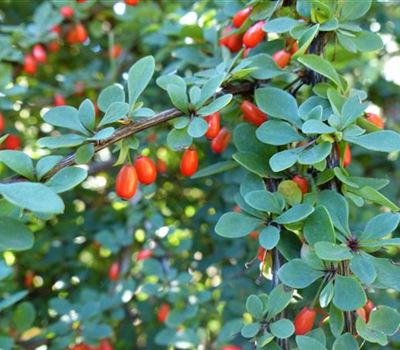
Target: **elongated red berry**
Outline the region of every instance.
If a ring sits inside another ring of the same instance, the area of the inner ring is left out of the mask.
[[[103,339],[100,341],[100,345],[96,348],[92,350],[113,350],[113,346],[112,346],[110,341],[107,339]]]
[[[154,252],[150,249],[144,249],[140,251],[139,251],[138,255],[137,253],[136,261],[140,261],[148,259],[152,257],[153,253]]]
[[[119,279],[120,271],[120,266],[119,262],[113,262],[109,269],[108,276],[111,281],[115,281]]]
[[[307,308],[309,307],[304,307],[297,315],[294,320],[295,332],[296,335],[303,335],[309,332],[313,329],[314,324],[317,314],[317,312],[313,309]]]
[[[136,6],[139,2],[141,0],[124,0],[125,4],[126,4],[130,6]]]
[[[227,26],[223,31],[222,33],[222,37],[219,41],[220,45],[227,47],[230,51],[234,53],[237,52],[241,49],[242,45],[242,39],[243,35],[239,33],[236,33],[228,34],[235,29],[231,26]]]
[[[243,38],[243,44],[248,48],[253,48],[257,46],[264,38],[266,34],[266,33],[263,29],[263,27],[265,23],[264,21],[259,21],[248,29],[244,35]]]
[[[119,57],[120,56],[122,52],[122,47],[118,44],[116,44],[112,46],[111,51],[111,57],[115,59]]]
[[[124,165],[120,170],[117,176],[116,181],[115,187],[117,195],[122,198],[127,200],[131,198],[135,195],[137,189],[138,183],[138,179],[136,170],[133,165]]]
[[[164,323],[167,319],[170,312],[170,307],[168,304],[164,303],[160,305],[160,307],[157,314],[157,318],[159,322]]]
[[[239,347],[234,345],[228,345],[224,346],[221,350],[241,350],[243,349]]]
[[[192,148],[187,148],[189,149],[186,149],[181,160],[180,167],[181,174],[184,176],[191,176],[196,173],[196,172],[198,168],[198,154],[196,149]]]
[[[343,161],[343,165],[344,167],[348,167],[351,164],[352,160],[352,156],[350,147],[347,143],[344,150]]]
[[[21,147],[21,141],[19,137],[13,134],[9,134],[5,140],[3,142],[2,147],[3,145],[5,149],[12,150],[19,150]]]
[[[60,13],[64,18],[68,18],[73,16],[74,14],[74,9],[70,6],[64,6],[60,9]]]
[[[226,128],[222,128],[219,132],[217,136],[212,140],[211,144],[211,148],[214,152],[219,154],[224,152],[228,145],[231,138],[231,133]]]
[[[250,15],[252,11],[252,7],[247,7],[237,12],[234,16],[232,20],[233,25],[237,28],[241,27],[242,25]]]
[[[291,54],[284,50],[279,50],[281,51],[277,51],[272,57],[275,62],[279,67],[283,69],[284,68],[287,66],[290,60],[291,56]]]
[[[256,105],[251,102],[247,100],[244,100],[241,105],[240,107],[243,113],[243,116],[245,120],[257,126],[261,125],[263,123],[268,120],[268,118],[266,114],[259,109]]]
[[[167,163],[161,159],[158,158],[156,161],[156,166],[158,173],[159,173],[163,174],[167,172]]]
[[[61,106],[66,105],[66,102],[63,96],[59,94],[57,94],[54,96],[53,105],[56,106]]]
[[[134,164],[138,176],[139,182],[145,185],[149,185],[155,181],[157,177],[157,172],[156,167],[152,160],[150,158],[143,156],[136,158]]]
[[[3,115],[0,111],[0,133],[2,133],[3,132],[5,128],[5,124]]]
[[[220,130],[220,113],[218,112],[216,112],[212,114],[203,118],[208,122],[208,128],[206,134],[205,133],[206,138],[211,139],[215,138],[218,134]]]
[[[50,42],[47,45],[49,52],[58,52],[60,48],[60,46],[59,41],[55,40]]]
[[[372,113],[367,113],[366,115],[366,119],[371,123],[375,125],[378,128],[383,129],[384,127],[384,121],[379,115]]]
[[[264,261],[265,256],[266,252],[265,248],[261,247],[260,248],[259,246],[258,251],[257,257],[260,262]]]
[[[31,54],[27,54],[26,56],[25,54],[23,68],[26,74],[32,75],[36,73],[37,71],[37,63],[35,59]]]
[[[40,44],[36,44],[33,48],[32,51],[32,55],[37,62],[41,63],[45,63],[47,59],[47,56],[45,48],[41,45]]]
[[[295,176],[291,179],[297,184],[300,189],[303,195],[304,194],[308,192],[308,183],[306,179],[305,178],[298,175]]]

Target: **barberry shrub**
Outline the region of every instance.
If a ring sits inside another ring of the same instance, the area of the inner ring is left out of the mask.
[[[180,1],[47,0],[38,2],[13,1],[0,3],[0,149],[0,349],[189,349],[344,350],[398,348],[400,272],[397,260],[400,242],[396,232],[399,223],[397,159],[400,143],[392,107],[398,94],[393,57],[397,49],[395,24],[399,22],[395,4],[353,0],[241,1]]]

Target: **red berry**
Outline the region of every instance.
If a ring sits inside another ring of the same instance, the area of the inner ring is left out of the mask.
[[[140,261],[148,259],[152,257],[153,253],[154,252],[150,249],[144,249],[140,251],[139,251],[138,255],[137,253],[136,261]]]
[[[141,156],[136,159],[134,163],[135,168],[138,176],[139,182],[145,185],[148,185],[152,183],[156,180],[157,176],[157,172],[156,167],[151,159],[147,157],[143,156]]]
[[[255,47],[264,39],[266,32],[264,32],[263,27],[265,23],[264,21],[259,21],[248,29],[244,35],[243,38],[243,44],[248,48],[253,48]]]
[[[291,55],[295,54],[298,50],[298,42],[296,41],[295,40],[291,47],[289,51],[289,52]]]
[[[284,50],[281,50],[277,52],[272,56],[273,59],[279,67],[283,69],[284,68],[287,66],[290,60],[291,56],[291,54]]]
[[[156,162],[156,167],[158,172],[163,174],[167,172],[167,166],[166,162],[165,162],[161,159],[157,159]]]
[[[260,248],[259,246],[258,251],[257,257],[260,262],[263,262],[265,257],[266,252],[265,248],[261,247]]]
[[[307,180],[303,177],[297,175],[293,177],[292,181],[293,181],[297,184],[300,189],[303,195],[304,194],[308,192],[308,184]]]
[[[384,127],[384,121],[379,115],[372,113],[367,113],[366,118],[369,122],[373,124],[378,128],[383,129]]]
[[[232,20],[233,25],[237,28],[241,27],[242,25],[250,15],[252,11],[252,7],[248,7],[241,10],[236,13]]]
[[[58,34],[61,34],[61,27],[60,25],[56,25],[54,26],[50,29],[50,33],[51,32]]]
[[[33,56],[36,61],[40,63],[45,63],[47,59],[47,56],[45,48],[41,45],[40,44],[36,44],[33,48],[32,53]]]
[[[160,305],[160,307],[157,314],[157,318],[159,322],[164,323],[166,320],[170,312],[170,307],[168,304],[164,303]]]
[[[243,52],[242,56],[243,58],[247,58],[249,55],[251,50],[250,48],[246,48]]]
[[[254,240],[258,240],[259,236],[259,233],[257,231],[253,231],[249,233],[249,237]]]
[[[59,42],[56,40],[49,42],[47,45],[49,51],[52,52],[58,52],[60,48],[60,46]]]
[[[239,347],[234,345],[228,345],[224,346],[221,350],[243,350]]]
[[[180,167],[181,174],[184,176],[191,176],[196,173],[196,172],[198,168],[198,154],[196,149],[192,148],[187,148],[189,149],[186,149],[181,160]]]
[[[216,153],[223,153],[227,147],[231,138],[231,134],[226,128],[222,128],[219,132],[217,136],[212,140],[211,145],[211,149]]]
[[[75,0],[79,3],[83,3],[87,1],[88,0]]]
[[[53,104],[55,106],[61,106],[66,105],[66,102],[63,96],[58,94],[57,93],[54,97]]]
[[[122,47],[120,45],[116,44],[112,46],[111,51],[111,57],[115,59],[119,57],[121,55],[122,51]]]
[[[33,286],[33,282],[35,275],[33,271],[29,270],[27,270],[24,277],[24,283],[25,287],[29,289]]]
[[[13,134],[9,134],[3,143],[5,149],[12,150],[19,150],[21,147],[21,142],[19,137]]]
[[[347,144],[346,144],[343,157],[343,165],[344,167],[348,167],[351,163],[352,162],[352,158],[350,146]]]
[[[204,118],[207,122],[208,124],[208,128],[206,134],[205,133],[206,138],[211,139],[215,138],[218,134],[220,130],[220,113],[218,112],[216,112]]]
[[[32,75],[36,73],[37,71],[37,63],[35,59],[31,54],[26,54],[28,55],[25,55],[23,67],[24,70],[26,74]]]
[[[66,18],[70,17],[74,15],[74,9],[72,7],[68,6],[63,6],[60,10],[60,14],[65,18]]]
[[[237,52],[241,49],[242,45],[242,34],[237,33],[229,34],[233,29],[233,27],[231,26],[227,26],[222,33],[222,37],[219,41],[220,45],[227,47],[231,52]]]
[[[139,2],[141,0],[124,0],[125,4],[126,4],[130,6],[136,6]]]
[[[307,307],[304,307],[297,315],[294,320],[295,332],[296,335],[303,335],[307,333],[312,330],[317,314],[318,313],[314,310]]]
[[[113,262],[109,269],[108,276],[111,281],[115,281],[119,279],[120,271],[120,267],[119,262]]]
[[[98,346],[95,350],[113,350],[113,347],[108,339],[102,339],[100,342],[99,348]]]
[[[0,133],[2,133],[4,131],[5,125],[3,114],[0,112]]]
[[[67,38],[66,39],[69,44],[82,43],[88,38],[87,32],[84,26],[80,23],[77,24],[71,28],[67,34]]]
[[[116,181],[115,187],[117,195],[122,198],[127,200],[131,198],[135,195],[137,189],[138,183],[138,179],[136,170],[133,165],[124,165],[120,170],[117,176]]]
[[[254,104],[247,100],[244,100],[241,105],[240,107],[243,113],[244,119],[249,122],[257,126],[261,125],[263,123],[268,120],[268,116],[264,113]]]

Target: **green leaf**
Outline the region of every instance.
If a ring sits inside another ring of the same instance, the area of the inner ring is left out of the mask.
[[[263,28],[265,32],[282,33],[287,32],[297,25],[299,22],[296,20],[290,17],[280,17],[268,21],[264,26]]]
[[[268,176],[270,172],[268,167],[268,163],[266,162],[264,157],[259,154],[247,152],[240,152],[236,153],[232,156],[235,161],[248,170],[262,177]]]
[[[301,150],[297,150],[296,149],[292,150],[287,150],[280,152],[276,153],[271,157],[269,162],[271,169],[275,172],[279,172],[291,167],[292,166],[297,162],[298,154],[299,154]]]
[[[28,293],[28,291],[24,291],[26,290],[22,291],[19,291],[10,295],[6,296],[8,297],[1,301],[0,302],[0,311],[11,306],[19,301],[25,297]]]
[[[309,148],[308,148],[301,152],[298,157],[298,161],[300,164],[311,165],[315,164],[322,161],[323,160],[330,154],[332,148],[332,144],[329,142],[323,142],[313,147]]]
[[[307,204],[297,204],[276,218],[274,221],[279,224],[287,224],[297,222],[302,220],[309,216],[314,210],[314,209],[311,205]]]
[[[191,121],[188,128],[188,134],[194,138],[198,138],[201,137],[207,132],[208,128],[208,123],[202,118],[196,117],[191,120]]]
[[[352,258],[353,256],[348,248],[343,246],[337,245],[331,242],[321,241],[314,244],[316,255],[321,259],[331,261],[337,261],[348,260]]]
[[[298,107],[296,99],[291,95],[282,89],[270,87],[260,88],[255,91],[255,100],[258,107],[265,113],[270,116],[280,119],[286,120],[295,125],[299,125],[300,121],[298,114]]]
[[[35,179],[34,178],[34,172],[33,163],[30,157],[24,153],[20,151],[12,150],[2,150],[0,153],[0,162],[4,163],[6,166],[14,171],[18,174],[23,176],[31,180]]]
[[[63,156],[51,155],[42,158],[37,162],[36,167],[36,175],[39,180],[63,159]]]
[[[259,190],[257,191],[253,191],[246,194],[244,198],[247,204],[248,204],[255,209],[266,212],[275,213],[279,214],[282,211],[280,203],[276,197],[274,193],[264,190]]]
[[[278,272],[278,275],[281,281],[286,285],[293,288],[305,288],[312,284],[316,280],[323,276],[324,272],[315,270],[308,265],[301,259],[293,259],[281,267]]]
[[[318,194],[318,198],[320,203],[327,209],[330,216],[335,227],[340,231],[345,234],[350,234],[350,230],[348,222],[349,211],[348,204],[344,197],[335,191],[329,190],[324,190]]]
[[[266,54],[261,53],[250,57],[245,59],[252,63],[250,67],[257,68],[251,72],[250,76],[256,79],[270,79],[281,75],[286,72],[279,68],[275,62],[272,57]]]
[[[206,82],[203,86],[201,90],[201,92],[199,100],[196,105],[196,107],[200,107],[210,98],[215,94],[222,83],[225,77],[224,74],[217,74]]]
[[[384,152],[391,152],[400,150],[400,134],[390,130],[383,130],[370,133],[355,137],[347,137],[345,140],[356,144],[369,150]]]
[[[345,0],[341,5],[340,17],[341,21],[351,21],[360,18],[366,14],[370,8],[371,6],[372,0],[359,1]]]
[[[218,235],[229,238],[236,238],[243,237],[253,231],[261,225],[262,221],[259,219],[245,215],[240,213],[233,212],[229,212],[222,215],[215,226],[215,230]]]
[[[24,182],[16,183],[0,185],[0,194],[8,201],[16,206],[36,212],[54,214],[62,213],[64,210],[64,204],[62,200],[53,190],[42,184],[38,183]]]
[[[319,296],[319,302],[321,307],[323,308],[327,307],[330,303],[333,297],[334,293],[334,287],[332,281],[329,281],[326,285],[322,290]]]
[[[286,203],[292,206],[296,204],[297,204],[301,203],[303,196],[303,195],[298,185],[294,181],[290,180],[284,180],[279,183],[278,188],[278,192],[282,194],[284,198]]]
[[[284,318],[270,324],[270,330],[272,334],[276,337],[281,339],[285,339],[289,337],[294,333],[295,329],[293,323],[289,320]]]
[[[95,133],[95,135],[87,139],[87,140],[92,141],[99,141],[104,140],[111,137],[113,134],[115,130],[115,128],[111,127],[107,127],[103,129],[102,129]]]
[[[78,112],[79,119],[83,125],[83,126],[89,130],[93,130],[95,125],[95,117],[96,113],[95,112],[95,108],[93,104],[90,99],[86,99],[80,104]]]
[[[289,290],[285,288],[283,284],[279,284],[272,290],[269,296],[268,311],[268,320],[272,319],[286,308],[289,304],[292,298],[293,294],[293,290]]]
[[[262,247],[268,250],[272,249],[277,246],[278,243],[280,238],[280,231],[277,227],[270,225],[263,229],[260,233],[259,238],[259,242]]]
[[[87,170],[82,168],[76,167],[68,167],[62,169],[49,179],[46,183],[47,186],[53,189],[56,193],[60,193],[65,192],[71,189],[79,184],[86,179],[87,175]]]
[[[332,221],[326,208],[322,206],[317,206],[314,211],[306,220],[304,224],[304,236],[307,241],[310,245],[314,245],[318,242],[325,241],[333,243],[336,241],[335,234]]]
[[[153,75],[155,68],[155,59],[151,56],[147,56],[138,60],[130,69],[128,73],[128,84],[129,100],[129,104],[133,107],[141,93],[142,93],[149,83]]]
[[[98,126],[99,127],[115,122],[121,119],[125,116],[126,116],[129,111],[129,104],[128,104],[124,102],[112,102],[108,107],[104,116],[101,120]]]
[[[304,54],[307,50],[318,33],[319,32],[320,24],[317,23],[311,27],[303,31],[303,32],[298,41],[298,44],[299,48],[293,56],[292,54],[292,59],[295,59]]]
[[[43,119],[48,123],[52,125],[61,127],[77,131],[86,135],[90,135],[88,132],[82,124],[79,118],[79,114],[77,109],[73,107],[69,106],[59,106],[51,109],[44,115]]]
[[[0,251],[4,251],[9,250],[19,251],[26,250],[32,248],[33,244],[33,233],[23,224],[17,220],[9,217],[4,217],[0,216]]]
[[[94,144],[93,143],[89,143],[84,145],[83,145],[78,148],[75,153],[75,160],[77,164],[85,164],[89,162],[92,158],[94,156],[95,152]]]
[[[336,338],[343,332],[344,326],[344,315],[342,311],[341,311],[337,308],[332,303],[329,310],[330,319],[329,324],[330,329],[332,333]]]
[[[325,346],[315,339],[308,336],[296,336],[296,342],[299,348],[299,350],[326,350]]]
[[[250,323],[252,324],[247,324],[243,326],[241,331],[241,335],[246,338],[251,338],[255,336],[259,331],[261,327],[262,326],[258,323]]]
[[[85,137],[75,134],[64,134],[64,135],[52,137],[45,137],[38,140],[37,144],[41,147],[52,149],[61,148],[65,148],[77,146],[83,143],[86,139]]]
[[[0,348],[3,350],[12,350],[14,347],[14,340],[12,337],[4,336],[0,336]]]
[[[345,128],[356,121],[359,117],[363,115],[364,112],[368,105],[367,103],[361,103],[359,97],[357,96],[353,96],[349,98],[348,98],[342,107],[341,113],[344,120],[343,129]]]
[[[251,295],[247,298],[246,303],[246,309],[251,315],[257,319],[261,319],[263,317],[264,311],[264,306],[262,301],[258,296],[254,295]]]
[[[337,130],[331,127],[319,120],[313,119],[309,120],[306,120],[304,124],[302,126],[302,132],[306,134],[327,134],[332,133],[336,131]]]
[[[32,326],[34,321],[36,317],[36,312],[34,307],[31,303],[27,302],[23,302],[16,307],[13,317],[13,321],[16,326],[17,331],[19,332],[23,332],[27,330]]]
[[[231,94],[226,94],[224,95],[219,97],[206,106],[203,107],[198,110],[198,114],[201,116],[206,116],[219,111],[223,108],[229,104],[232,99],[233,95]]]
[[[172,103],[174,106],[185,114],[188,114],[188,99],[186,89],[183,89],[183,87],[178,85],[172,84],[168,84],[167,87],[167,91]]]
[[[368,326],[372,329],[378,330],[389,336],[394,335],[397,331],[400,325],[400,314],[397,310],[387,306],[381,304],[377,309],[372,311],[369,319]]]
[[[191,179],[196,179],[204,177],[208,177],[214,175],[231,170],[238,167],[238,163],[237,162],[228,160],[229,161],[223,161],[215,163],[198,171],[192,176],[191,175]]]
[[[305,139],[297,133],[296,129],[292,127],[289,123],[281,121],[273,120],[269,120],[257,128],[256,133],[257,139],[264,143],[274,145],[285,145],[294,142],[298,141],[302,141]]]
[[[309,54],[298,57],[298,61],[307,67],[316,72],[326,77],[335,83],[339,87],[344,91],[344,87],[340,78],[338,74],[335,69],[330,62],[319,56],[314,54]]]
[[[186,129],[181,130],[173,129],[169,132],[169,133],[167,137],[167,143],[169,147],[173,150],[178,151],[184,149],[188,147],[192,144],[192,138],[188,133]]]
[[[354,254],[354,255],[350,263],[350,268],[353,273],[360,279],[363,284],[370,285],[376,279],[377,275],[376,269],[371,261],[361,253],[362,254]]]
[[[360,189],[350,188],[349,187],[349,191],[353,192],[358,195],[365,199],[374,203],[376,203],[389,208],[393,211],[399,211],[400,209],[397,205],[384,196],[379,192],[373,188],[369,186],[366,186]]]
[[[357,309],[361,307],[366,303],[367,299],[364,290],[358,281],[354,277],[350,277],[337,275],[335,278],[334,289],[334,295],[333,302],[335,306],[339,309],[343,311],[352,311]]]
[[[372,51],[381,50],[384,46],[383,42],[381,38],[377,33],[373,33],[369,31],[363,31],[356,34],[354,38],[352,38],[352,41],[360,52],[367,52]]]
[[[360,238],[362,240],[369,240],[378,239],[383,237],[395,231],[395,230],[399,224],[400,220],[400,215],[392,213],[382,213],[372,218],[367,224]]]
[[[381,331],[377,329],[370,328],[361,317],[358,317],[356,321],[356,328],[357,334],[367,341],[373,343],[378,343],[383,346],[388,344],[388,341],[386,335]]]
[[[187,89],[187,85],[184,79],[177,75],[173,74],[167,74],[157,78],[156,82],[158,86],[159,86],[166,91],[169,84],[173,84],[178,86],[182,89],[180,90],[186,91]]]
[[[354,338],[354,336],[349,333],[345,333],[335,340],[334,344],[333,345],[333,350],[359,350],[357,342]]]

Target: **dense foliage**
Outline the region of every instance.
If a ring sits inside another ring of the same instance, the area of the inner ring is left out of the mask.
[[[18,1],[0,1],[0,334],[0,349],[102,349],[219,349],[313,350],[400,349],[399,326],[400,269],[397,261],[400,244],[396,231],[400,220],[398,198],[400,135],[396,130],[400,77],[394,73],[399,62],[400,14],[396,4],[366,0],[255,0],[251,1],[73,0]]]

